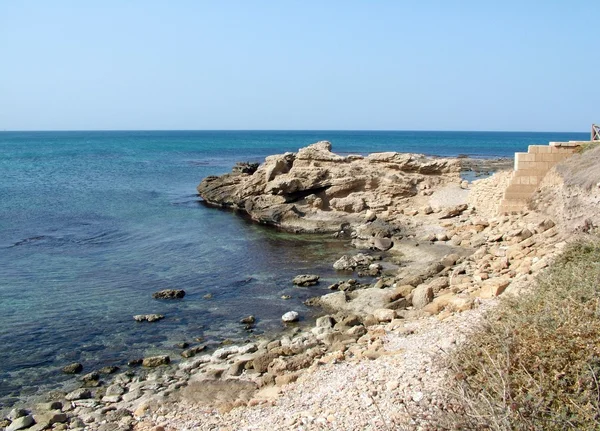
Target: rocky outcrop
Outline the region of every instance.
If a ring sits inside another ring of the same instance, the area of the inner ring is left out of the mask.
[[[232,173],[205,178],[196,189],[207,204],[231,208],[246,213],[255,221],[297,232],[338,232],[349,226],[355,226],[373,220],[374,212],[396,207],[401,200],[416,195],[420,190],[429,189],[450,180],[458,180],[460,168],[459,161],[454,159],[429,158],[420,155],[389,152],[372,154],[366,157],[358,155],[341,156],[331,152],[331,144],[325,140],[301,149],[296,153],[269,156],[255,171],[235,169]],[[390,244],[375,244],[384,248]]]

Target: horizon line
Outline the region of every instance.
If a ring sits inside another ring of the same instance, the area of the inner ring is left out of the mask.
[[[485,130],[431,129],[44,129],[33,129],[29,130],[25,129],[16,129],[12,130],[6,129],[1,129],[0,133],[18,133],[22,132],[27,133],[62,132],[445,132],[468,133],[579,133],[589,133],[589,131],[555,131],[546,130],[542,131],[538,130]]]

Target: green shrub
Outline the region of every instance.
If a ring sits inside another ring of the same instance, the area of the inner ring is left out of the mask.
[[[469,427],[475,429],[520,430],[559,430],[570,429],[599,430],[600,424],[600,242],[591,240],[573,245],[539,278],[531,293],[515,298],[507,298],[488,316],[482,328],[474,333],[468,344],[457,351],[451,358],[455,375],[455,391],[468,419]]]

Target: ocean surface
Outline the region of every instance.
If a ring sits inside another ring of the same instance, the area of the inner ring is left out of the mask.
[[[291,235],[251,223],[230,212],[203,206],[194,189],[203,177],[229,172],[236,161],[262,161],[266,155],[292,151],[319,140],[331,140],[335,153],[365,153],[380,151],[417,152],[440,156],[511,157],[515,151],[527,151],[527,145],[588,138],[586,133],[561,133],[285,131],[117,131],[113,132],[0,132],[0,408],[8,406],[20,398],[58,387],[75,379],[61,374],[60,367],[73,362],[83,362],[86,372],[107,365],[126,367],[127,360],[164,352],[176,358],[180,349],[175,346],[182,341],[215,345],[225,339],[242,340],[281,329],[280,317],[285,311],[298,310],[307,322],[315,312],[302,305],[302,300],[325,292],[328,282],[339,279],[330,265],[350,247],[346,242],[322,236]],[[292,287],[292,276],[308,272],[319,273],[325,280],[320,286],[308,288]],[[183,289],[188,293],[182,301],[160,301],[152,299],[152,292],[167,288]],[[156,323],[136,323],[133,314],[161,313],[167,317]],[[248,333],[238,321],[251,313],[258,319],[254,333]]]

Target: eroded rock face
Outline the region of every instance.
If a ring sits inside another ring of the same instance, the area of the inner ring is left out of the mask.
[[[457,159],[428,158],[421,155],[393,153],[375,153],[365,157],[357,155],[341,156],[331,152],[331,144],[325,140],[301,149],[296,153],[269,156],[255,171],[235,169],[231,174],[207,177],[197,187],[200,196],[209,204],[245,211],[254,221],[297,232],[338,232],[349,226],[356,226],[365,222],[374,211],[383,211],[396,204],[402,199],[416,195],[419,190],[440,184],[447,180],[458,178],[460,167]]]

